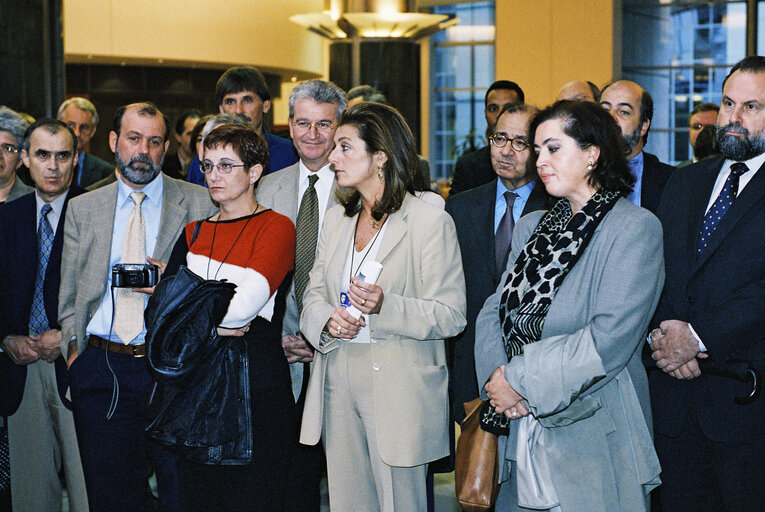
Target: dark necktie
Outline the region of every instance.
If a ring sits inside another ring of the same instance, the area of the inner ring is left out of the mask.
[[[514,192],[507,191],[503,194],[506,202],[506,211],[499,224],[495,237],[495,250],[496,276],[501,276],[504,271],[509,251],[514,227],[513,208],[514,201],[518,196]]]
[[[301,200],[296,223],[296,249],[294,278],[295,290],[299,311],[302,311],[302,299],[309,280],[309,273],[313,265],[317,246],[319,226],[319,210],[318,197],[315,187],[316,182],[319,177],[315,172],[308,176],[309,184]]]
[[[48,319],[46,314],[44,300],[44,284],[47,267],[50,257],[54,236],[52,228],[47,216],[52,210],[51,204],[45,203],[41,209],[37,235],[38,235],[38,259],[33,298],[32,307],[29,320],[29,331],[33,334],[41,334],[49,329]]]
[[[717,225],[733,203],[737,196],[740,176],[749,170],[745,163],[737,162],[731,165],[730,172],[726,180],[720,193],[704,217],[703,223],[697,250],[697,255],[700,255],[706,248],[709,240]]]

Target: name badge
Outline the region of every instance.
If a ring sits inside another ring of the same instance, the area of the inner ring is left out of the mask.
[[[348,294],[345,292],[341,292],[340,295],[340,305],[345,308],[347,308],[351,306],[351,305]]]

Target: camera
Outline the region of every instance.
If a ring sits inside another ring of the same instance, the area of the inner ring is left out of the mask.
[[[149,264],[129,264],[122,263],[116,264],[112,267],[112,287],[117,288],[141,288],[152,287],[156,285],[159,279],[159,269],[157,265]]]

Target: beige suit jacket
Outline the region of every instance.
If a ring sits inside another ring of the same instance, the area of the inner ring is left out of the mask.
[[[416,466],[441,457],[449,453],[449,412],[447,386],[448,379],[444,339],[456,335],[464,328],[466,304],[464,276],[454,222],[444,211],[408,194],[399,211],[390,214],[376,259],[384,266],[377,283],[385,293],[380,314],[369,316],[373,363],[368,369],[374,396],[378,449],[383,461],[392,466]],[[322,230],[301,317],[301,330],[317,351],[311,373],[302,424],[301,444],[317,444],[322,434],[326,359],[341,341],[331,338],[327,343],[321,340],[321,332],[330,316],[339,305],[339,292],[348,249],[353,239],[356,217],[346,217],[342,205],[329,210]]]
[[[86,328],[105,294],[110,267],[110,252],[117,195],[117,182],[70,200],[66,215],[59,298],[59,320],[62,330],[62,353],[67,357],[69,340],[76,336],[79,353],[84,350],[86,343]],[[160,226],[153,257],[161,261],[167,261],[174,245],[187,223],[210,216],[217,210],[210,199],[209,192],[202,187],[161,175],[164,182]]]
[[[262,205],[288,217],[295,224],[298,212],[300,200],[299,194],[300,178],[299,162],[288,167],[263,177],[258,184],[256,191],[256,200]],[[299,317],[296,294],[293,281],[286,302],[286,309],[282,327],[282,335],[293,334],[299,330]],[[290,365],[293,394],[296,401],[302,388],[303,374],[303,362],[297,362]],[[336,194],[337,186],[335,180],[327,202],[327,210],[338,204]]]

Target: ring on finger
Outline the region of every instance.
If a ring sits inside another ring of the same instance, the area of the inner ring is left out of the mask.
[[[360,305],[364,306],[366,303],[366,299],[362,299],[360,303]]]
[[[341,326],[338,325],[337,330],[336,332],[338,336],[341,334],[341,330],[342,330]]]
[[[511,416],[512,418],[516,418],[518,415],[517,411],[513,410],[511,412]]]

